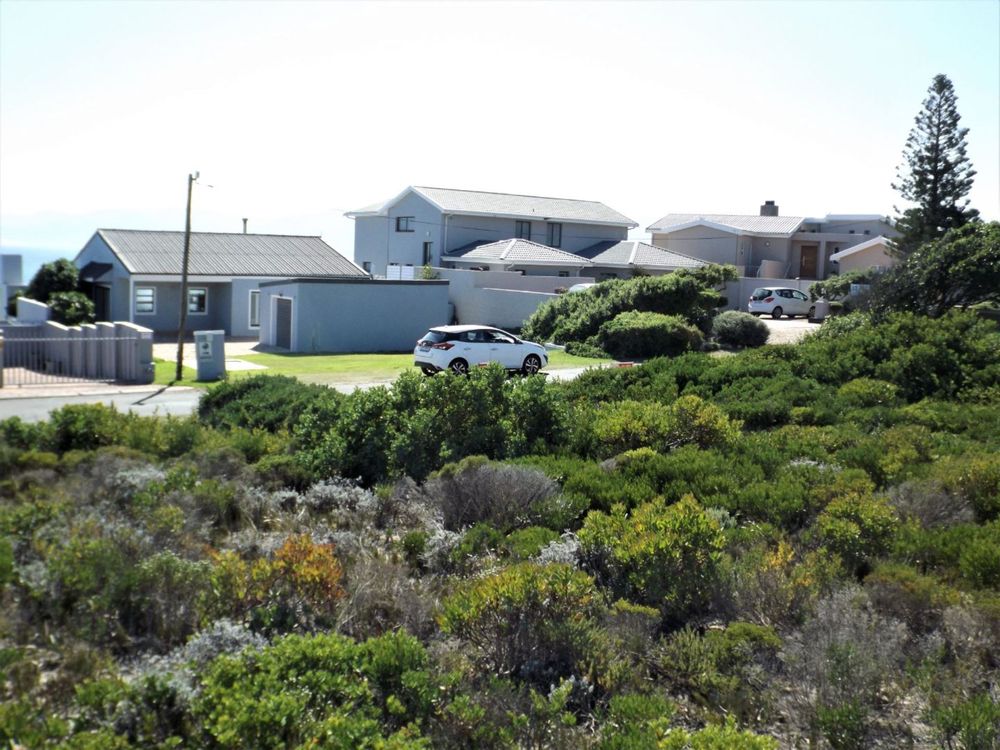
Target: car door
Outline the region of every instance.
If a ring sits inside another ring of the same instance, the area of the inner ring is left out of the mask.
[[[488,353],[486,347],[483,342],[482,333],[478,330],[469,330],[458,333],[455,349],[456,351],[455,356],[465,359],[470,367],[475,367],[480,363],[486,361]]]
[[[808,314],[810,304],[808,296],[800,291],[793,291],[791,294],[795,305],[794,310],[790,310],[787,312],[802,315]]]
[[[499,331],[486,331],[487,336],[490,340],[490,347],[491,359],[499,363],[507,369],[515,369],[520,368],[522,363],[521,354],[522,345],[516,342],[513,337]]]

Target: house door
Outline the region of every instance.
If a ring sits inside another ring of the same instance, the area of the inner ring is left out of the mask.
[[[111,321],[110,300],[110,290],[108,286],[93,285],[93,298],[95,309],[95,319],[98,321]]]
[[[817,270],[818,250],[818,246],[802,246],[800,252],[800,262],[799,277],[812,279],[817,278]]]
[[[275,342],[277,347],[291,350],[292,307],[292,299],[276,298],[275,319],[276,327]]]

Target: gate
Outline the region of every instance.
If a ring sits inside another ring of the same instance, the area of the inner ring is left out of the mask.
[[[45,326],[9,327],[0,332],[0,387],[106,382],[153,382],[151,332],[133,324],[100,323],[75,327],[68,327],[48,322]]]

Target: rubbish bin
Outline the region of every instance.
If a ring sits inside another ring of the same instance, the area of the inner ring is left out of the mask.
[[[195,331],[194,335],[196,352],[197,368],[197,381],[213,381],[221,378],[226,374],[224,344],[225,332],[221,330],[213,331]]]
[[[830,315],[830,303],[824,299],[820,299],[815,302],[814,308],[815,309],[812,320],[818,321],[822,321]]]

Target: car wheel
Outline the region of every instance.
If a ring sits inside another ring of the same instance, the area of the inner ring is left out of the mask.
[[[807,316],[807,320],[813,320],[815,319],[816,307],[812,305],[809,309]]]
[[[776,320],[782,316],[783,312],[781,306],[773,308],[771,314],[772,318]]]
[[[536,355],[532,354],[525,358],[522,369],[523,375],[533,375],[538,373],[542,366],[540,358]]]
[[[449,365],[449,370],[456,375],[467,375],[469,371],[468,363],[463,359],[458,358],[452,361]]]
[[[424,365],[426,366],[421,366],[422,373],[426,376],[431,376],[436,375],[437,369],[428,365]]]

